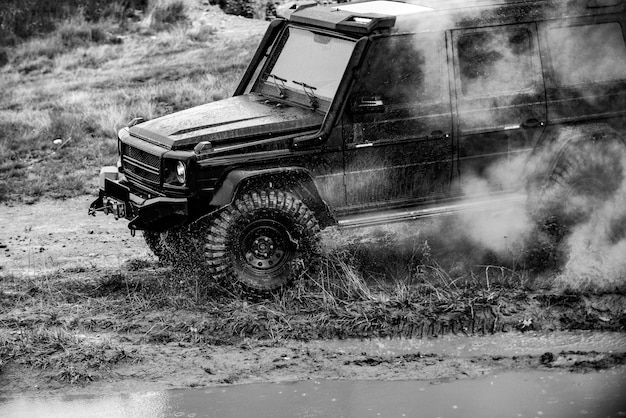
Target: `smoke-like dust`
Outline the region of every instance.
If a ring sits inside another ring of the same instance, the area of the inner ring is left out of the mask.
[[[624,146],[613,140],[609,148],[592,146],[596,138],[590,128],[561,127],[552,132],[551,121],[570,120],[602,110],[607,113],[621,111],[609,99],[611,82],[626,77],[626,50],[622,29],[618,23],[567,24],[566,20],[550,18],[537,30],[525,25],[470,30],[453,39],[456,56],[453,84],[457,96],[461,135],[474,130],[492,132],[494,127],[515,126],[530,117],[547,124],[545,135],[549,137],[540,152],[529,157],[528,153],[514,154],[515,149],[494,149],[497,144],[484,141],[486,149],[469,149],[467,155],[479,157],[501,153],[502,159],[473,173],[461,165],[462,192],[467,206],[476,208],[453,216],[418,224],[385,228],[403,240],[411,236],[425,238],[434,236],[449,249],[456,247],[474,262],[481,265],[488,258],[522,267],[542,265],[541,257],[556,258],[556,284],[579,289],[606,289],[624,283],[626,276],[626,160]],[[414,39],[414,52],[398,54],[405,60],[409,54],[420,69],[412,69],[415,77],[407,79],[408,65],[393,67],[385,75],[385,84],[373,79],[372,86],[384,85],[384,92],[372,91],[372,95],[393,95],[395,91],[411,92],[413,96],[402,95],[402,103],[412,100],[416,92],[420,92],[419,98],[432,97],[425,92],[441,92],[437,87],[443,82],[431,64],[441,57],[442,44],[418,35]],[[561,188],[555,195],[553,185],[567,186],[567,177],[551,178],[555,160],[570,158],[572,167],[561,167],[561,175],[570,175],[573,182],[586,180],[571,173],[582,158],[600,167],[609,163],[614,170],[601,173],[611,178],[598,177],[594,180],[609,186],[610,194],[601,197],[579,193],[564,193]],[[376,176],[359,175],[350,192],[363,198],[373,183],[390,192],[403,181],[402,175],[390,179],[382,169]],[[567,215],[584,212],[561,236],[546,228],[544,222],[556,206]],[[545,84],[573,98],[566,105],[554,103],[525,112],[524,103],[531,105],[545,96]],[[518,205],[504,206],[501,199],[503,190],[529,196]],[[455,19],[442,13],[439,21],[428,26],[434,35]],[[561,10],[549,10],[556,16],[572,16],[580,11],[568,9],[570,2],[563,2]],[[571,148],[575,154],[563,154],[564,144],[573,138],[588,145]],[[513,145],[526,150],[534,149],[539,136],[531,137],[529,132],[526,142]],[[467,21],[481,22],[476,10],[468,11]],[[555,253],[546,256],[543,247]],[[599,129],[604,133],[611,131],[606,126]],[[409,89],[408,80],[416,85]],[[379,60],[384,63],[390,56]]]
[[[527,156],[519,156],[513,159],[497,162],[487,169],[482,176],[472,176],[463,182],[463,194],[467,203],[479,205],[477,209],[464,212],[459,215],[460,222],[464,225],[463,232],[474,242],[509,262],[519,258],[516,249],[520,248],[525,238],[532,226],[532,221],[523,205],[522,184],[521,180],[524,176]],[[502,193],[493,189],[492,184],[499,184],[502,190],[510,190],[521,194],[508,205],[499,200],[504,197]]]
[[[557,283],[567,287],[590,287],[600,289],[609,289],[623,284],[626,279],[626,237],[624,233],[626,226],[626,177],[617,191],[605,201],[600,203],[595,209],[587,221],[576,226],[566,241],[567,260],[562,272],[557,278]],[[626,167],[626,159],[623,159],[623,167]]]
[[[496,195],[489,185],[497,180],[506,187],[514,188],[522,179],[528,194],[525,204],[504,210],[494,205],[483,210],[463,213],[460,218],[465,226],[462,231],[477,245],[496,253],[504,260],[539,265],[543,261],[528,259],[537,256],[536,246],[549,241],[554,244],[553,256],[559,258],[558,273],[554,281],[561,287],[579,289],[609,289],[624,283],[626,274],[626,148],[616,140],[608,140],[600,144],[592,142],[588,132],[577,132],[583,145],[569,144],[569,154],[562,151],[563,143],[574,135],[575,129],[567,129],[562,131],[552,144],[530,159],[524,156],[494,164],[480,177],[475,177],[466,183],[464,193],[469,201],[475,200],[477,196]],[[557,209],[566,216],[578,215],[567,228],[563,237],[551,235],[543,223]],[[561,173],[561,177],[549,177],[556,157],[572,159],[578,165],[566,167],[572,172]],[[572,182],[584,180],[591,189],[583,189],[577,192],[575,187],[582,184],[559,184],[568,181],[567,175]],[[592,167],[601,168],[611,167],[608,171],[599,170],[595,173],[591,172]],[[593,193],[597,184],[604,194]],[[598,178],[584,178],[593,173]],[[560,193],[549,193],[556,188]]]

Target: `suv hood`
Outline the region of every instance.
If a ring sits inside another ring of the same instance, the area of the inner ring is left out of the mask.
[[[260,96],[242,95],[188,109],[138,124],[129,129],[131,135],[170,149],[187,149],[202,141],[208,141],[217,144],[235,140],[239,142],[243,140],[274,136],[319,128],[325,116],[313,111],[293,106],[283,105]]]

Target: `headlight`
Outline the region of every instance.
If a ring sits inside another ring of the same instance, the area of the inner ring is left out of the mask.
[[[178,161],[176,167],[176,177],[178,182],[182,184],[186,184],[186,166],[184,162],[180,161]]]

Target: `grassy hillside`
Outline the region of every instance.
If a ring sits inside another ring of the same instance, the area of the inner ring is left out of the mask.
[[[83,9],[55,20],[53,30],[25,39],[16,39],[14,45],[3,47],[4,62],[0,59],[0,201],[34,202],[43,197],[61,198],[94,192],[100,166],[115,163],[117,157],[116,131],[134,117],[152,118],[203,103],[224,98],[231,95],[266,26],[266,22],[224,15],[217,6],[202,5],[199,0],[159,1],[147,2],[145,10],[134,10],[131,14],[113,13],[96,20],[88,18]]]

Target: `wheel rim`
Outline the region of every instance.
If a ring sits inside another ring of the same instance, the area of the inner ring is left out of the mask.
[[[237,253],[237,262],[244,272],[258,278],[275,278],[280,275],[295,253],[295,246],[287,230],[281,223],[271,220],[260,220],[252,223],[245,229],[241,235],[239,250]]]

